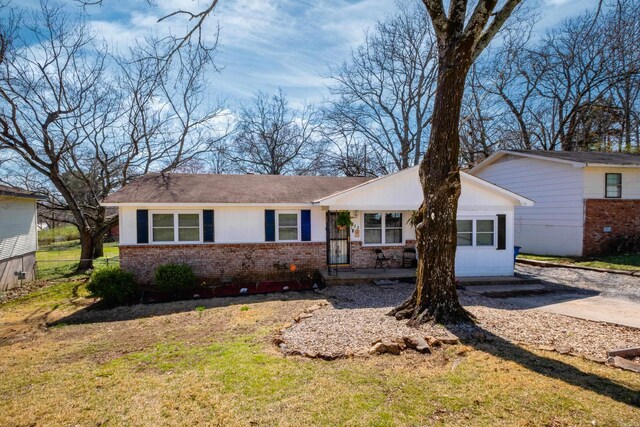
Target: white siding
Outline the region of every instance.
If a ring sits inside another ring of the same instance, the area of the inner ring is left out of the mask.
[[[498,250],[494,247],[470,247],[458,248],[456,255],[456,274],[461,277],[468,276],[506,276],[513,275],[513,248],[514,244],[513,225],[514,200],[475,182],[462,173],[462,189],[458,207],[458,218],[484,218],[497,220],[497,214],[506,214],[506,250]],[[362,211],[402,211],[404,223],[408,219],[411,212],[419,207],[423,196],[416,167],[393,175],[329,199],[331,210],[353,209],[357,206],[361,209],[355,222],[362,228],[363,220]],[[405,224],[403,228],[403,240],[415,240],[415,232],[412,226]],[[352,240],[360,240],[363,234],[361,230],[360,237],[352,236]]]
[[[36,210],[36,201],[33,199],[0,196],[0,260],[2,260],[36,251],[37,247]]]
[[[197,210],[208,209],[214,209],[214,230],[216,243],[260,243],[265,242],[264,225],[265,209],[300,211],[301,207],[289,207],[285,206],[271,207],[241,206],[212,206],[210,207],[198,207]],[[136,218],[136,209],[148,209],[155,212],[164,210],[172,212],[193,211],[194,207],[172,208],[168,206],[163,208],[139,206],[141,207],[120,207],[120,245],[137,245]],[[311,211],[311,241],[318,242],[325,242],[325,212],[319,207],[308,207]]]
[[[605,173],[620,173],[622,176],[622,199],[640,199],[640,168],[589,167],[584,168],[584,199],[605,199]]]
[[[583,200],[584,178],[583,169],[556,162],[506,155],[503,160],[489,166],[477,173],[479,177],[507,189],[533,200],[536,204],[532,207],[515,207],[515,244],[522,247],[523,252],[554,255],[582,255],[584,206]]]

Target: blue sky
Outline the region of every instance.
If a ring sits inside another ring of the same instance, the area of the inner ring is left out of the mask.
[[[217,61],[223,72],[212,76],[212,88],[216,94],[241,102],[259,90],[271,93],[282,87],[294,105],[301,105],[307,102],[317,102],[327,95],[325,76],[329,67],[346,59],[352,49],[362,42],[367,28],[394,12],[398,0],[221,0],[217,13],[207,22],[207,32],[213,34],[217,25],[221,28],[220,37],[221,45]],[[177,9],[198,10],[203,5],[196,0],[156,0],[156,7],[150,7],[145,0],[105,0],[103,6],[88,7],[89,21],[108,42],[124,49],[148,31],[163,32],[169,31],[180,32],[184,24],[177,20],[164,24],[157,24],[157,18]],[[542,35],[545,29],[572,14],[578,13],[596,4],[598,0],[537,0],[542,16],[536,31]]]

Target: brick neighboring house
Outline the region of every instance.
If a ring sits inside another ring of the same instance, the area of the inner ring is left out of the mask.
[[[262,279],[273,277],[289,269],[293,263],[299,271],[311,272],[332,265],[346,265],[356,268],[373,268],[378,248],[398,267],[405,247],[415,245],[415,232],[408,220],[423,198],[416,167],[380,178],[304,176],[177,174],[151,174],[138,179],[105,199],[102,204],[119,208],[120,252],[121,267],[134,273],[140,282],[150,282],[157,266],[168,263],[189,263],[200,278],[233,280]],[[469,175],[463,173],[459,212],[459,245],[455,272],[461,276],[507,276],[513,274],[513,212],[515,206],[532,205],[530,200]],[[349,212],[351,227],[337,227],[336,222],[341,212]]]
[[[38,243],[37,228],[37,200],[45,198],[32,192],[7,186],[0,185],[0,291],[10,289],[31,281],[35,279],[36,267],[35,255]]]
[[[535,206],[528,209],[515,208],[515,242],[525,252],[549,255],[574,256],[593,256],[609,252],[614,249],[621,238],[640,235],[640,155],[619,153],[542,151],[504,150],[495,153],[469,171],[474,175],[534,200]]]

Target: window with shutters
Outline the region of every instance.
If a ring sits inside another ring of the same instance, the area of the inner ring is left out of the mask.
[[[277,234],[276,239],[278,241],[300,241],[300,218],[299,211],[276,211],[276,230]]]
[[[496,221],[492,218],[478,218],[476,219],[459,219],[456,221],[457,227],[457,247],[496,247]]]
[[[201,212],[197,211],[173,212],[158,211],[150,213],[150,221],[151,241],[155,243],[196,243],[202,241],[202,232],[201,225],[202,223]]]

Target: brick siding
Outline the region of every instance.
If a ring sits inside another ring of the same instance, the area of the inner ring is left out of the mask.
[[[317,269],[325,266],[326,246],[323,242],[299,242],[293,243],[222,244],[158,245],[120,245],[121,267],[135,275],[139,283],[150,283],[158,266],[171,263],[185,263],[191,265],[197,277],[205,281],[215,281],[221,279],[236,281],[249,281],[269,279],[283,279],[295,276],[288,270],[291,264],[296,264],[295,278],[312,273]]]
[[[583,255],[588,256],[592,256],[611,252],[617,240],[622,236],[640,235],[640,200],[587,199],[585,202],[585,218],[583,242]],[[604,232],[604,227],[611,227],[611,232]]]
[[[146,284],[151,282],[158,266],[170,263],[185,263],[191,265],[200,280],[214,282],[222,279],[233,281],[247,281],[309,277],[315,270],[326,267],[326,244],[322,242],[297,242],[291,243],[204,244],[170,245],[120,245],[120,264],[122,268],[134,274],[139,283]],[[351,242],[351,266],[355,268],[374,268],[376,247],[362,246],[361,242]],[[404,246],[380,246],[386,256],[392,258],[391,267],[399,267]],[[295,264],[297,269],[295,275],[289,271],[290,264]],[[415,241],[408,241],[407,246],[414,245]]]
[[[401,266],[403,250],[406,246],[415,246],[415,241],[411,240],[406,242],[405,246],[363,246],[360,241],[351,242],[351,266],[354,268],[373,268],[375,265],[376,254],[375,253],[375,249],[381,249],[386,257],[392,259],[389,264],[393,269]]]

